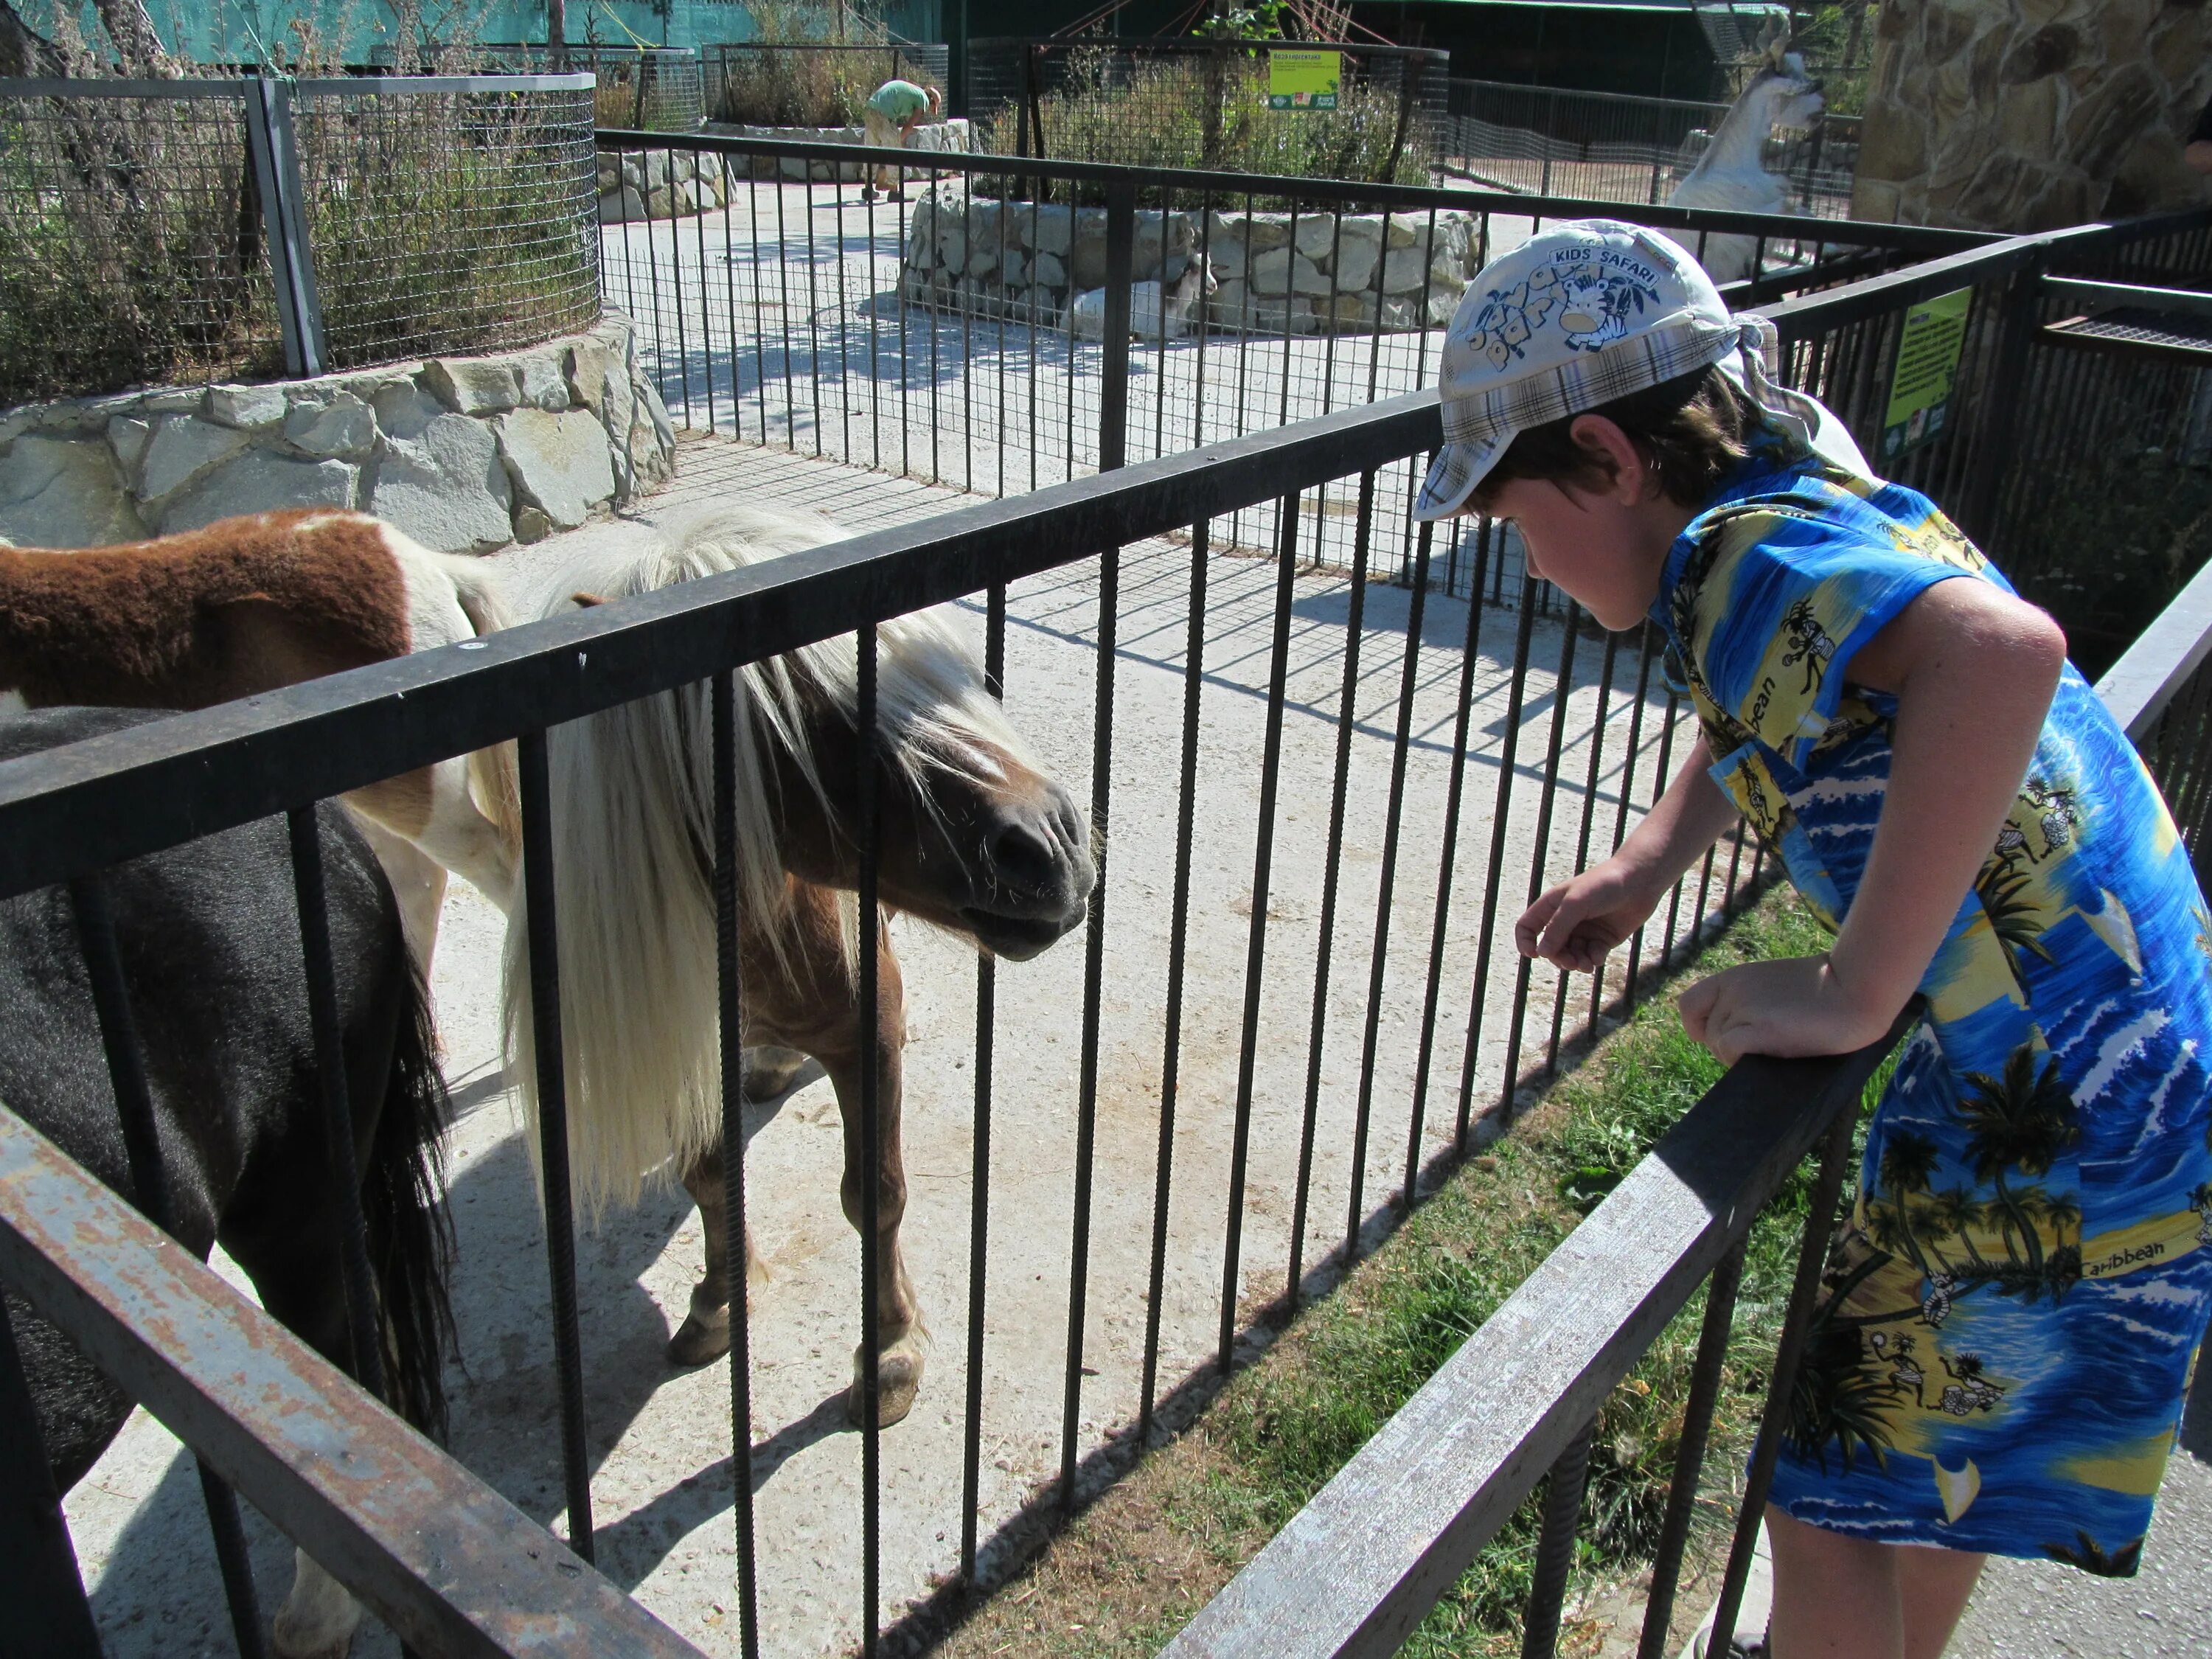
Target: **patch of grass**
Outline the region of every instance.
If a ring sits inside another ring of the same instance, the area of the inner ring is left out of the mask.
[[[1819,951],[1826,937],[1787,891],[1770,896],[1717,939],[1672,987],[1662,988],[1500,1142],[1459,1171],[1333,1295],[1308,1309],[1181,1438],[1157,1450],[943,1644],[946,1655],[1133,1656],[1153,1653],[1358,1449],[1720,1076],[1721,1067],[1683,1034],[1667,989],[1740,962]],[[1600,1413],[1570,1606],[1633,1581],[1654,1547],[1679,1441],[1704,1301],[1701,1291],[1669,1326]],[[1742,1457],[1754,1432],[1811,1190],[1809,1165],[1796,1175],[1753,1226],[1692,1544],[1692,1565],[1715,1556],[1732,1521]],[[1514,1653],[1536,1551],[1540,1490],[1486,1548],[1403,1650],[1430,1657]],[[1602,1632],[1589,1617],[1570,1621],[1563,1651],[1591,1651]],[[1686,1582],[1676,1611],[1685,1627],[1703,1612],[1697,1583]]]

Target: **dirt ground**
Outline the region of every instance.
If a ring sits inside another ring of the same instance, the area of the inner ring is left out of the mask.
[[[1312,572],[1295,582],[1237,1301],[1242,1316],[1281,1291],[1290,1249],[1317,964],[1329,961],[1304,1260],[1310,1270],[1342,1241],[1350,1218],[1374,1225],[1402,1180],[1468,608],[1431,592],[1416,667],[1395,889],[1382,959],[1364,1176],[1355,1197],[1351,1176],[1409,592],[1376,582],[1366,588],[1336,921],[1324,941],[1319,919],[1350,590],[1341,573]],[[1079,1452],[1089,1457],[1138,1412],[1160,1099],[1190,550],[1163,542],[1128,549],[1121,558],[1096,1153]],[[843,1650],[860,1632],[860,1437],[845,1425],[842,1400],[858,1328],[858,1250],[836,1204],[841,1139],[834,1097],[817,1080],[756,1115],[748,1157],[752,1224],[770,1276],[753,1291],[753,1462],[763,1650],[788,1656]],[[678,1371],[661,1355],[700,1262],[699,1221],[679,1192],[662,1191],[577,1240],[599,1566],[709,1654],[737,1651],[727,1365]],[[1209,1364],[1220,1311],[1276,573],[1265,559],[1211,558],[1187,984],[1161,1320],[1164,1394]],[[998,975],[980,1498],[986,1574],[1002,1570],[990,1540],[1058,1471],[1069,1297],[1084,957],[1081,935]],[[454,1454],[533,1517],[560,1524],[557,1399],[538,1209],[496,1054],[499,915],[465,889],[448,901],[434,988],[461,1116],[451,1145],[462,1358],[452,1374]],[[882,1619],[890,1623],[957,1567],[974,1119],[975,957],[957,941],[895,922],[908,989],[905,1250],[935,1342],[919,1405],[882,1439]],[[1534,627],[1496,910],[1482,905],[1509,706],[1515,611],[1483,614],[1452,902],[1443,935],[1441,1001],[1421,1152],[1432,1157],[1450,1141],[1478,947],[1488,930],[1493,955],[1474,1073],[1478,1109],[1498,1100],[1515,979],[1509,927],[1528,889],[1564,635],[1556,616]],[[116,1659],[229,1651],[219,1590],[190,1462],[143,1413],[67,1504],[97,1613]],[[1008,708],[1079,799],[1090,796],[1100,565],[1093,557],[1020,585],[1009,598]],[[962,505],[946,491],[717,441],[694,441],[653,516],[736,490],[814,505],[860,530]],[[1578,638],[1544,870],[1565,874],[1581,831],[1602,641]],[[1637,663],[1623,650],[1596,783],[1593,843],[1610,846]],[[283,1540],[252,1516],[264,1602],[273,1610],[289,1579]],[[1633,798],[1648,802],[1664,702],[1654,695],[1643,719]],[[1556,975],[1535,976],[1534,1042],[1543,1041]],[[499,556],[526,579],[559,548]],[[645,534],[643,521],[587,527],[585,539]],[[382,1631],[365,1632],[357,1653],[397,1652]]]

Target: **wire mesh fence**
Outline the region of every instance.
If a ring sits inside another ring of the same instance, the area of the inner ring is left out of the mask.
[[[595,76],[595,125],[661,131],[695,131],[707,117],[706,83],[700,53],[696,49],[570,43],[556,52],[544,44],[486,45],[474,49],[489,67],[536,74],[587,72]]]
[[[702,48],[708,118],[725,124],[842,128],[860,125],[866,100],[884,82],[896,79],[944,89],[950,77],[950,47],[941,45],[896,42],[875,45],[746,43],[720,44]]]
[[[285,167],[261,180],[249,156],[246,82],[0,82],[0,404],[165,381],[261,378],[284,373],[287,357],[270,255],[270,193],[294,188]],[[351,368],[442,352],[512,348],[590,326],[599,313],[592,85],[583,76],[307,80],[289,82],[280,106],[296,138],[298,198],[283,215],[301,234],[320,302],[320,368]]]
[[[1594,199],[1650,204],[1663,203],[1705,155],[1729,107],[1727,104],[1642,97],[1454,78],[1449,83],[1437,154],[1441,170],[1491,185]],[[1761,157],[1766,170],[1789,179],[1798,210],[1834,219],[1848,216],[1857,149],[1857,118],[1830,116],[1808,129],[1778,131],[1765,142]]]
[[[969,112],[980,129],[978,147],[998,154],[1138,166],[1205,168],[1295,177],[1425,184],[1442,137],[1447,53],[1412,49],[1331,46],[1341,58],[1341,82],[1334,109],[1269,107],[1269,44],[1233,40],[1164,40],[1139,42],[987,39],[971,42],[968,63]]]

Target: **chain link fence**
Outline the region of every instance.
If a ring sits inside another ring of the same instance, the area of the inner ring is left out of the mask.
[[[507,349],[591,326],[599,313],[592,83],[575,76],[307,80],[281,84],[279,163],[262,177],[249,149],[252,81],[0,81],[0,405],[148,384],[273,377],[301,361],[287,329],[310,331],[307,370],[345,368],[452,351]],[[279,313],[276,270],[303,275],[307,306]]]
[[[1340,57],[1342,78],[1335,109],[1274,109],[1267,97],[1271,42],[1167,39],[1139,42],[987,38],[971,42],[968,63],[969,106],[981,149],[994,154],[1154,167],[1181,167],[1374,183],[1428,184],[1443,135],[1447,52],[1329,45]]]
[[[950,48],[942,45],[895,42],[862,45],[730,43],[702,48],[708,118],[727,124],[829,128],[860,125],[866,100],[884,83],[896,78],[945,89],[950,80]]]
[[[1650,204],[1663,203],[1703,155],[1730,106],[1723,103],[1641,97],[1455,78],[1449,82],[1439,155],[1442,170],[1483,184],[1537,193]],[[1778,131],[1764,146],[1764,166],[1790,180],[1798,210],[1832,218],[1848,217],[1858,144],[1858,118],[1828,115],[1808,130]]]

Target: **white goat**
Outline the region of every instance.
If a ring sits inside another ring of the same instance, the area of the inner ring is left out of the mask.
[[[1768,47],[1765,63],[1729,108],[1701,159],[1672,193],[1669,204],[1678,207],[1773,214],[1790,213],[1790,181],[1764,168],[1765,143],[1776,127],[1802,128],[1817,119],[1825,106],[1819,83],[1808,77],[1802,56],[1782,49],[1785,42],[1778,36]],[[1754,276],[1757,238],[1739,234],[1710,236],[1701,262],[1717,285]],[[1695,233],[1677,233],[1694,248]]]
[[[1130,331],[1138,339],[1182,338],[1190,331],[1189,316],[1199,298],[1217,293],[1219,284],[1206,259],[1193,258],[1176,283],[1165,290],[1165,307],[1163,310],[1164,285],[1158,281],[1136,282],[1131,285]],[[1104,340],[1106,289],[1101,288],[1078,293],[1068,313],[1068,329],[1074,337]]]

